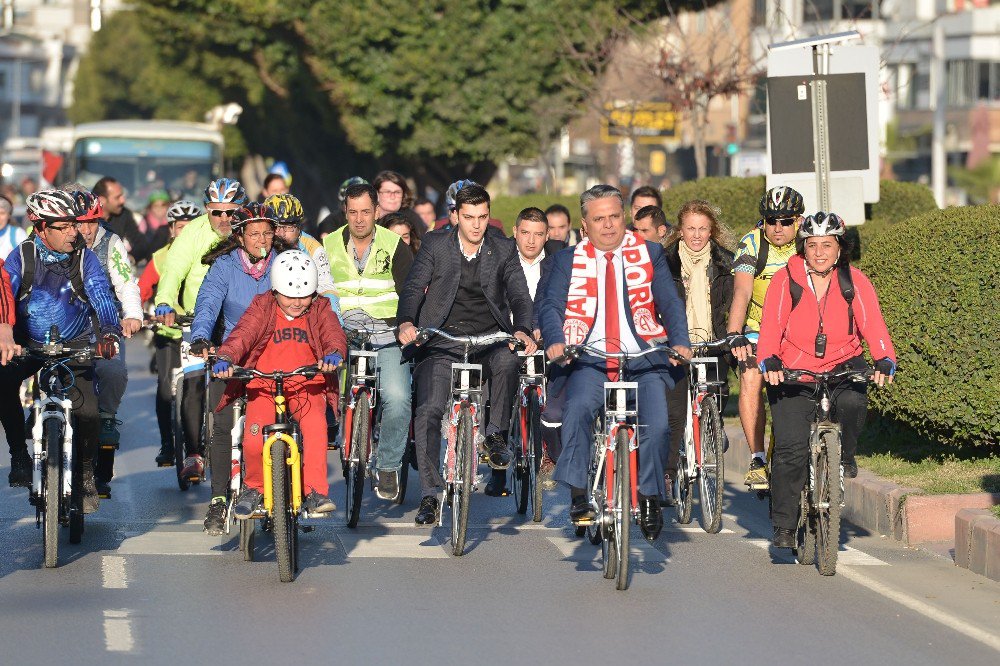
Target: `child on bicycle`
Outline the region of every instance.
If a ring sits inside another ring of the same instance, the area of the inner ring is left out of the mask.
[[[263,372],[288,371],[315,363],[322,372],[330,373],[341,363],[346,350],[345,334],[327,298],[316,294],[318,279],[317,267],[308,254],[299,250],[290,250],[277,255],[271,270],[272,291],[256,296],[220,348],[211,372],[222,378],[232,377],[234,364]],[[285,381],[288,416],[298,422],[302,437],[304,506],[309,513],[328,513],[336,508],[328,496],[326,407],[337,405],[338,389],[335,374],[311,378],[295,377]],[[271,381],[256,379],[246,384],[247,402],[243,442],[243,457],[245,466],[244,487],[235,505],[234,514],[239,519],[249,518],[262,503],[263,476],[262,463],[264,428],[274,422],[275,412]],[[216,412],[240,396],[244,389],[241,382],[230,382]]]

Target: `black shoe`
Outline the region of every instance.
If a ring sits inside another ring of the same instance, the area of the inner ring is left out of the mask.
[[[651,542],[655,541],[662,531],[663,525],[663,521],[659,498],[654,496],[647,496],[639,495],[639,517],[640,527],[643,534],[647,541]]]
[[[509,466],[511,457],[506,440],[501,433],[497,432],[488,436],[481,445],[481,449],[487,457],[487,462],[491,468],[499,470],[505,469]]]
[[[167,442],[161,444],[161,448],[155,459],[155,461],[158,467],[174,467],[174,447],[172,443],[165,443]]]
[[[500,469],[494,469],[490,479],[484,491],[485,495],[493,497],[505,497],[510,495],[510,491],[506,486],[506,470]]]
[[[311,491],[304,499],[303,503],[308,514],[323,514],[333,512],[336,508],[334,502],[328,497],[320,494],[315,491]]]
[[[98,494],[100,498],[105,499],[110,499],[112,494],[112,493],[109,481],[97,480],[96,483],[96,489]]]
[[[393,501],[397,500],[399,490],[398,473],[397,469],[388,469],[386,470],[377,470],[377,480],[376,493],[379,498],[384,500]]]
[[[11,469],[8,478],[10,487],[30,487],[32,482],[32,462],[30,457],[26,451],[12,454],[11,461]]]
[[[415,518],[415,525],[429,526],[436,523],[438,519],[438,499],[434,496],[424,496],[419,503],[418,511]]]
[[[658,504],[662,507],[671,507],[676,506],[677,503],[673,494],[673,479],[674,473],[668,471],[665,475],[665,499],[660,499]]]
[[[773,530],[772,546],[776,548],[787,549],[791,549],[795,548],[795,531],[790,529],[781,528],[776,526]]]
[[[858,473],[858,467],[856,462],[843,462],[842,465],[843,470],[844,478],[852,479],[857,477]]]
[[[100,500],[98,490],[95,481],[93,469],[93,462],[86,461],[81,464],[81,487],[83,494],[83,514],[90,514],[95,512],[99,509]]]
[[[222,497],[217,497],[212,500],[208,508],[204,522],[204,529],[210,536],[218,536],[224,533],[226,520],[226,500]]]
[[[591,524],[596,520],[596,513],[588,498],[584,495],[579,495],[573,497],[569,513],[571,521],[578,526]]]

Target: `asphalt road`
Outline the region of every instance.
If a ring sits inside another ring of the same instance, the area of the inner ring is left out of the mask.
[[[267,537],[258,537],[259,562],[243,563],[234,537],[212,539],[201,531],[209,490],[203,486],[179,493],[172,470],[153,466],[158,439],[152,408],[154,385],[143,349],[130,343],[131,386],[120,416],[125,422],[113,494],[88,521],[82,545],[70,546],[63,531],[58,569],[42,570],[42,537],[23,489],[0,488],[0,626],[4,639],[0,663],[47,664],[183,663],[246,664],[301,662],[441,664],[617,663],[1000,664],[1000,585],[955,567],[949,560],[847,528],[837,576],[828,579],[768,546],[767,506],[733,485],[728,488],[723,534],[708,535],[697,526],[670,525],[654,545],[645,544],[636,528],[633,533],[635,571],[630,589],[621,593],[599,573],[599,550],[572,536],[564,493],[549,493],[542,524],[515,515],[511,498],[474,497],[468,553],[459,559],[449,555],[446,530],[413,527],[418,490],[412,485],[404,506],[390,506],[367,495],[360,527],[348,530],[341,510],[301,538],[301,570],[295,582],[282,584]],[[342,507],[344,487],[336,454],[330,464],[334,500]],[[4,449],[0,474],[6,479],[8,459]]]

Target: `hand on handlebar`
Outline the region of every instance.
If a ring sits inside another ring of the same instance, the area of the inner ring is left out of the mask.
[[[405,322],[399,325],[397,333],[397,338],[401,345],[405,346],[413,343],[417,340],[418,330],[411,322]]]
[[[894,376],[896,369],[896,364],[887,357],[876,361],[874,368],[874,372],[872,379],[879,387],[883,387],[886,383],[890,384],[893,383]]]
[[[343,363],[343,357],[338,353],[334,352],[326,355],[319,361],[318,366],[320,372],[333,372]]]
[[[156,320],[166,326],[173,326],[175,322],[176,314],[172,307],[164,303],[161,303],[156,306],[154,313]]]
[[[6,366],[9,361],[16,355],[20,354],[22,350],[21,346],[16,344],[13,337],[13,327],[9,324],[0,324],[0,365]]]
[[[546,356],[548,361],[553,362],[565,356],[565,351],[566,345],[563,343],[556,343],[546,348]]]
[[[524,352],[529,355],[534,354],[537,349],[537,343],[528,335],[521,331],[514,332],[514,337],[516,338],[524,344]],[[512,351],[515,349],[515,343],[510,343],[509,346]]]
[[[209,355],[214,355],[216,351],[215,347],[211,343],[210,341],[203,339],[198,339],[191,342],[190,351],[191,355],[195,356],[199,356],[207,360]]]
[[[745,362],[754,355],[751,343],[746,336],[738,332],[730,332],[727,337],[733,355],[738,361]]]
[[[684,359],[688,361],[693,357],[692,350],[688,347],[680,345],[676,345],[671,348]],[[674,366],[680,365],[685,361],[671,357],[669,359],[669,363]]]
[[[760,368],[766,382],[772,385],[776,386],[783,382],[785,377],[783,370],[783,365],[781,359],[776,356],[772,356],[760,362]]]
[[[140,319],[130,318],[121,319],[121,326],[124,337],[130,338],[142,328],[142,322]]]
[[[106,334],[96,343],[96,354],[106,360],[112,360],[119,351],[119,341],[117,336],[113,334]]]
[[[233,377],[234,369],[232,364],[228,359],[220,358],[213,364],[211,371],[214,376],[221,379],[227,379]]]

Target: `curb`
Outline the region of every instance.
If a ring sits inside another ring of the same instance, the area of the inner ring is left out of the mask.
[[[983,509],[962,509],[955,515],[955,564],[996,581],[1000,581],[1000,519],[995,518],[990,511]]]

